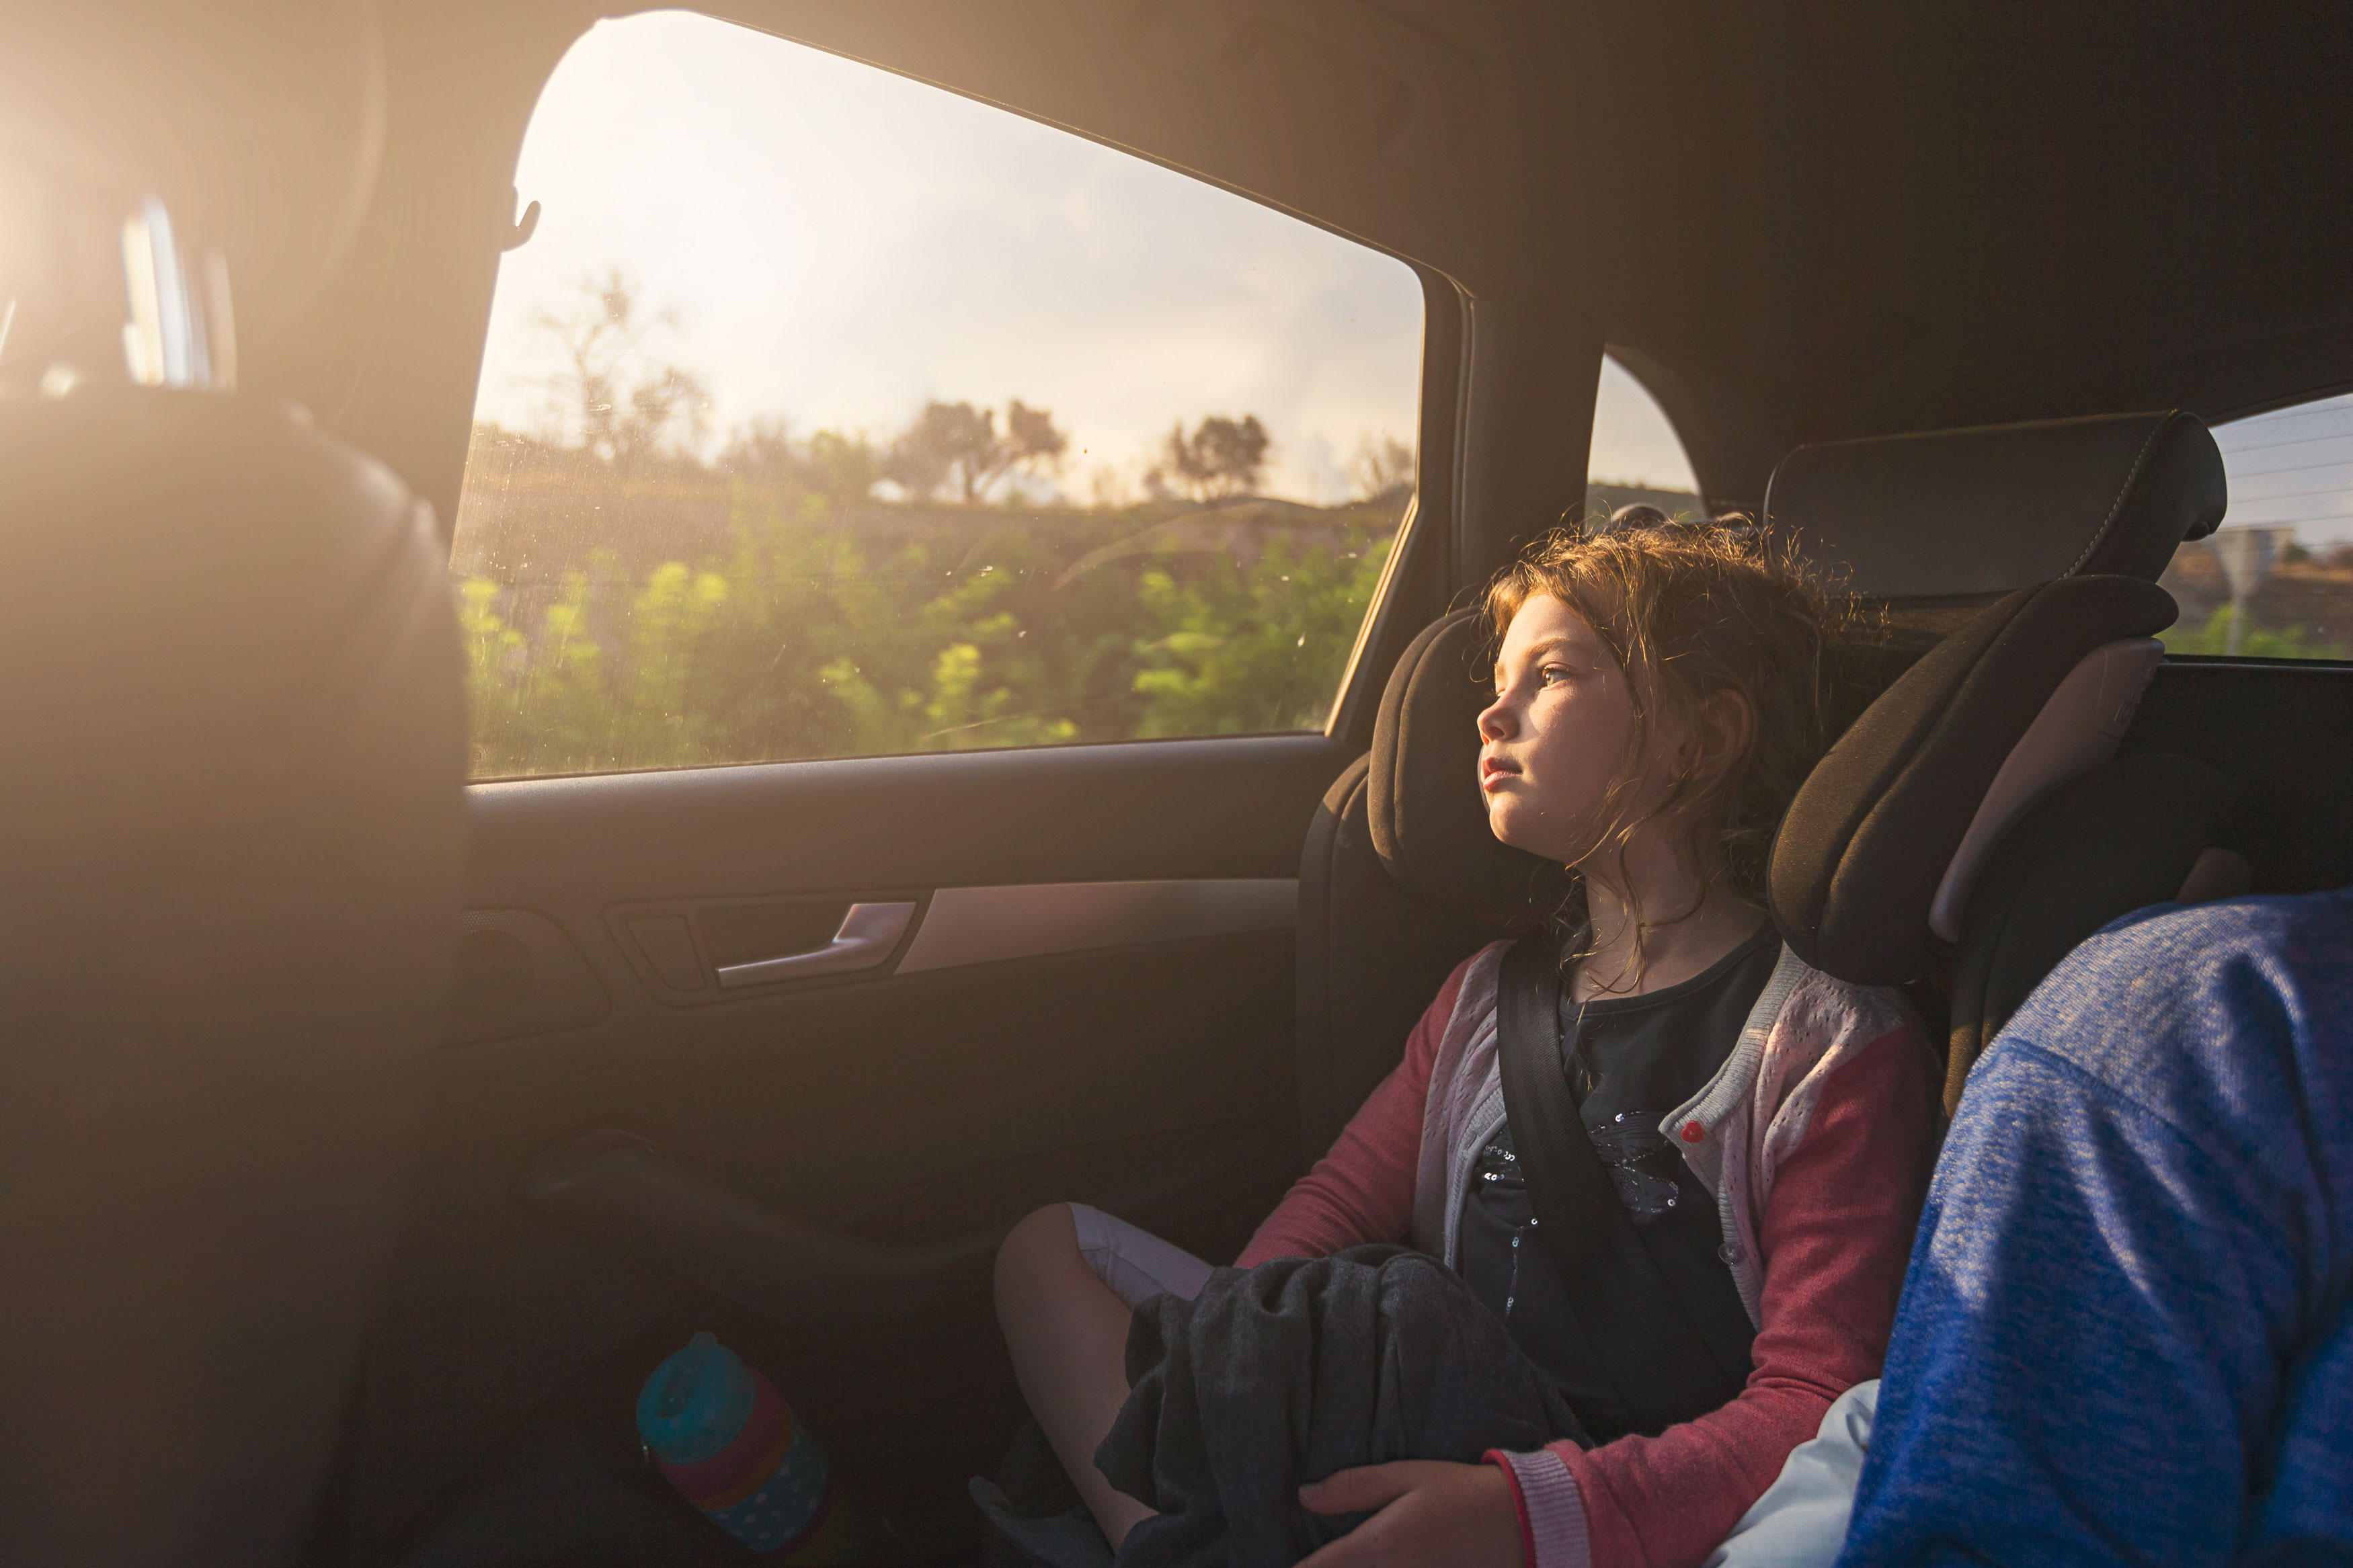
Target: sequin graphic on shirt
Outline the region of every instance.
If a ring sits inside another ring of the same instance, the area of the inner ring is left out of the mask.
[[[1660,1116],[1647,1111],[1626,1111],[1588,1132],[1596,1152],[1609,1171],[1620,1202],[1637,1225],[1663,1216],[1678,1206],[1682,1192],[1673,1176],[1674,1163],[1681,1158],[1659,1131]]]
[[[1659,1115],[1645,1111],[1627,1111],[1588,1131],[1593,1149],[1609,1173],[1620,1203],[1637,1225],[1665,1215],[1679,1207],[1683,1194],[1673,1174],[1680,1155],[1659,1131]],[[1507,1124],[1482,1148],[1474,1174],[1478,1183],[1509,1191],[1523,1189],[1525,1182]]]

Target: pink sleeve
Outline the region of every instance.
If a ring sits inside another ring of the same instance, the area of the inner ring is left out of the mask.
[[[1574,1513],[1577,1541],[1550,1542],[1536,1529],[1532,1568],[1584,1561],[1573,1549],[1585,1543],[1596,1568],[1700,1563],[1778,1476],[1792,1447],[1814,1436],[1830,1404],[1848,1387],[1879,1374],[1934,1161],[1936,1086],[1929,1053],[1908,1025],[1872,1043],[1827,1079],[1804,1138],[1778,1173],[1759,1231],[1764,1277],[1753,1371],[1740,1394],[1722,1408],[1652,1437],[1629,1436],[1588,1451],[1567,1443],[1507,1459],[1525,1517]],[[1572,1482],[1575,1497],[1552,1495]]]
[[[1427,1095],[1434,1061],[1474,955],[1455,969],[1409,1037],[1403,1058],[1360,1107],[1324,1157],[1293,1187],[1251,1238],[1236,1262],[1244,1268],[1281,1257],[1323,1257],[1356,1244],[1406,1241],[1409,1231]]]

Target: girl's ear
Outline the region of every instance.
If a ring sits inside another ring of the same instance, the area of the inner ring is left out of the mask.
[[[1719,776],[1735,769],[1748,756],[1754,744],[1756,727],[1754,711],[1746,696],[1733,689],[1719,689],[1704,696],[1697,706],[1694,733],[1689,743],[1695,749],[1690,772],[1693,776]]]

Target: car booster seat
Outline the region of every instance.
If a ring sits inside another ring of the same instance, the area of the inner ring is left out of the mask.
[[[2228,889],[2227,782],[2184,757],[2109,759],[2161,651],[2152,636],[2173,619],[2171,598],[2153,583],[2179,542],[2211,531],[2225,506],[2220,451],[2195,416],[2169,412],[1933,433],[1799,447],[1776,471],[1767,500],[1769,522],[1872,616],[1839,657],[1856,718],[1799,793],[1778,840],[1770,879],[1772,911],[1799,956],[1840,978],[1875,984],[1953,980],[1954,1086],[1989,1035],[2065,951],[2110,918],[2176,892]],[[1337,778],[1313,820],[1302,860],[1297,1027],[1302,1156],[1312,1163],[1402,1053],[1405,1037],[1451,968],[1479,947],[1556,907],[1564,890],[1558,868],[1493,839],[1475,784],[1476,715],[1489,700],[1488,631],[1476,609],[1433,622],[1407,647],[1384,690],[1372,750]]]

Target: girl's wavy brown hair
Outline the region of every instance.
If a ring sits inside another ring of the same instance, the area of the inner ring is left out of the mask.
[[[1738,897],[1762,907],[1773,837],[1790,801],[1832,739],[1834,611],[1821,585],[1794,556],[1737,516],[1592,533],[1569,526],[1542,538],[1489,587],[1485,606],[1498,643],[1523,604],[1538,595],[1557,597],[1597,633],[1626,676],[1638,716],[1630,749],[1585,851],[1568,864],[1571,872],[1612,841],[1622,845],[1644,819],[1622,820],[1656,709],[1674,713],[1694,733],[1701,733],[1701,705],[1715,693],[1737,694],[1750,711],[1747,742],[1732,754],[1704,756],[1650,816],[1677,816],[1689,825],[1684,847],[1701,868],[1714,866]],[[1583,887],[1579,877],[1566,920],[1582,919]]]

